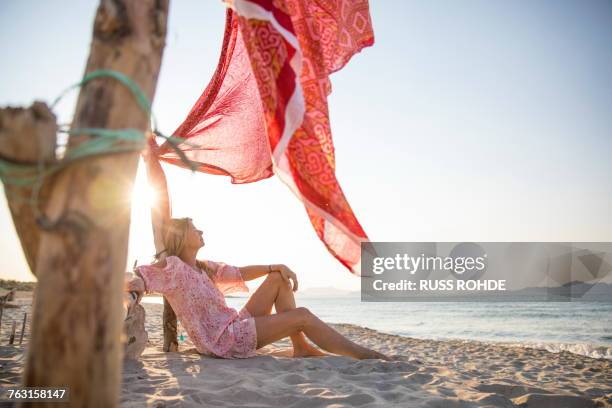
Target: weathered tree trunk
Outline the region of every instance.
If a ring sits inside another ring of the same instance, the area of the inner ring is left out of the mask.
[[[131,293],[127,293],[126,312],[126,316],[124,320],[124,329],[126,340],[124,351],[124,358],[136,360],[140,357],[146,347],[148,340],[148,334],[145,328],[145,318],[146,314],[143,306],[139,304],[136,304],[136,297]]]
[[[163,351],[168,352],[178,351],[177,324],[177,317],[172,307],[164,296],[163,323]]]
[[[28,259],[38,279],[33,308],[32,329],[23,381],[23,386],[70,386],[70,405],[74,407],[117,407],[121,381],[122,346],[120,341],[122,329],[122,298],[130,217],[129,193],[136,171],[139,153],[131,152],[89,159],[71,165],[48,182],[48,199],[42,203],[45,215],[51,222],[49,228],[37,233],[33,222],[25,207],[16,212],[11,208]],[[165,41],[168,0],[102,0],[95,18],[92,44],[86,71],[109,69],[121,72],[138,84],[149,98],[153,99]],[[148,117],[125,86],[111,78],[98,78],[87,84],[80,92],[72,128],[133,128],[145,131],[148,127]],[[87,135],[70,136],[68,151],[91,137]],[[27,136],[17,132],[7,136],[12,139],[22,139]],[[46,150],[40,146],[35,151],[37,158]],[[46,403],[27,403],[32,406],[50,406]],[[39,138],[27,140],[33,145]],[[41,130],[36,136],[47,134]]]
[[[166,177],[155,151],[151,151],[145,156],[145,160],[149,185],[152,186],[156,194],[156,203],[151,209],[151,213],[153,234],[156,253],[161,254],[162,259],[166,256],[161,252],[165,249],[163,237],[167,223],[171,217],[171,209]],[[164,301],[163,316],[163,351],[167,352],[178,351],[177,328],[177,317],[172,307],[165,297],[163,297]]]
[[[0,109],[0,157],[7,158],[16,163],[37,165],[40,161],[43,165],[52,164],[55,160],[56,139],[57,129],[56,118],[47,105],[41,102],[36,102],[29,108],[10,108]],[[27,261],[32,272],[36,274],[36,261],[40,239],[40,233],[36,223],[35,214],[32,210],[30,199],[34,186],[30,184],[21,186],[7,183],[4,188],[11,214]],[[38,203],[41,207],[46,203],[49,193],[49,183],[45,182],[38,194]]]

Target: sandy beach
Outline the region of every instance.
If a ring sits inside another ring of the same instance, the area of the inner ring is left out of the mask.
[[[612,0],[469,1],[315,0],[144,0],[0,1],[0,46],[4,55],[0,75],[0,408],[27,405],[89,408],[232,407],[612,408],[612,74]],[[306,345],[307,335],[336,354]]]
[[[161,353],[161,304],[143,303],[147,313],[148,346],[139,361],[125,361],[120,403],[121,407],[171,407],[208,406],[255,407],[277,406],[288,407],[346,406],[451,407],[540,407],[545,408],[612,407],[612,361],[586,357],[565,352],[555,353],[539,350],[466,341],[443,341],[421,340],[386,334],[355,325],[335,324],[335,329],[357,342],[395,357],[396,361],[366,360],[360,361],[338,356],[296,359],[289,357],[291,349],[288,341],[277,342],[260,350],[258,357],[242,360],[226,360],[200,356],[188,340],[182,343],[179,352]],[[22,345],[8,345],[10,322],[17,319],[19,333],[24,312],[29,312],[31,300],[27,293],[19,293],[15,303],[21,307],[4,310],[0,351],[0,384],[5,387],[18,385],[23,368],[24,354],[27,347],[27,335]]]

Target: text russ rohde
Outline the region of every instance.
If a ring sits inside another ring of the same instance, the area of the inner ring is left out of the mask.
[[[361,248],[361,301],[570,301],[574,299],[598,301],[610,299],[612,295],[612,285],[602,280],[612,272],[612,243],[593,242],[587,243],[529,243],[523,242],[505,243],[391,242],[363,242]]]

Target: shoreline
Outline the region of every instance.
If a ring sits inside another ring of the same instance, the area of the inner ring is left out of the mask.
[[[547,351],[553,353],[558,353],[563,351],[596,359],[602,358],[612,360],[612,342],[607,343],[599,342],[584,342],[563,340],[555,341],[535,338],[533,339],[487,339],[472,337],[434,336],[420,335],[416,333],[406,333],[400,330],[394,331],[376,327],[372,327],[367,323],[361,323],[347,322],[336,319],[328,320],[328,323],[343,324],[349,324],[378,331],[382,333],[401,336],[408,339],[413,339],[437,341],[455,341],[474,342],[493,345],[512,347],[521,347]],[[161,297],[157,295],[148,295],[144,297],[142,302],[150,304],[162,304]],[[329,299],[326,297],[315,297],[313,298],[305,297],[300,300],[303,306],[308,306],[305,301],[311,299]],[[234,296],[230,298],[248,299],[248,297],[242,296]]]
[[[554,354],[565,352],[594,359],[601,359],[612,361],[612,344],[563,341],[531,340],[522,341],[516,340],[495,340],[472,338],[450,337],[430,337],[415,335],[411,335],[368,327],[368,325],[342,322],[335,322],[331,321],[327,323],[334,325],[343,325],[359,327],[385,334],[397,336],[411,340],[434,341],[434,342],[475,343],[485,346],[489,345],[505,347],[513,347],[545,351]],[[30,307],[32,291],[17,291],[14,304],[20,304],[20,308],[13,310],[21,312],[21,317],[26,310],[28,313],[27,331],[29,327],[31,316]],[[161,306],[163,302],[156,300],[162,297],[158,295],[146,295],[142,297],[141,303],[149,313],[148,305]],[[8,339],[8,334],[4,333],[8,329],[8,325],[3,324],[2,331]],[[12,309],[5,309],[5,316],[7,315],[7,311]],[[20,329],[20,318],[17,318]],[[239,296],[236,298],[249,298]],[[4,317],[3,322],[8,318]],[[4,293],[4,289],[0,292]]]

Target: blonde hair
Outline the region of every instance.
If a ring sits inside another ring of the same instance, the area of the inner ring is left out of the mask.
[[[163,239],[164,249],[155,255],[155,260],[161,260],[162,255],[169,256],[175,256],[179,257],[186,243],[190,223],[193,219],[186,217],[184,218],[170,218],[166,224]],[[212,278],[214,272],[204,261],[196,260],[196,266],[203,270]]]

